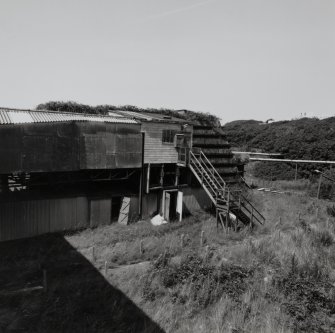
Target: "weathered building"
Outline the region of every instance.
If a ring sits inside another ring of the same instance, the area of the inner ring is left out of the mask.
[[[142,142],[141,125],[134,120],[115,114],[107,116],[98,116],[41,111],[17,110],[0,109],[0,241],[37,235],[41,233],[91,227],[117,221],[123,196],[137,196],[142,165]]]
[[[0,241],[33,236],[43,233],[92,227],[117,222],[125,224],[160,213],[167,221],[180,220],[185,215],[195,210],[215,207],[219,217],[233,208],[236,214],[244,208],[239,196],[239,209],[229,204],[231,197],[225,183],[239,178],[238,166],[228,144],[220,130],[203,126],[181,118],[155,113],[124,111],[114,111],[105,116],[60,112],[0,109]],[[243,223],[249,222],[245,211],[241,217]],[[222,202],[229,208],[222,210]],[[251,219],[252,224],[254,208],[252,208]]]

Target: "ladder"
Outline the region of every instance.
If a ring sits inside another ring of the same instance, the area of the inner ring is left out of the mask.
[[[190,169],[205,191],[214,205],[216,210],[217,226],[221,224],[224,229],[233,228],[237,231],[239,221],[251,227],[256,223],[264,224],[265,220],[264,216],[259,212],[249,200],[242,195],[242,190],[234,191],[229,188],[218,172],[201,150],[197,152],[195,151],[190,151],[189,164]],[[233,216],[229,214],[232,213],[237,217],[234,220]]]

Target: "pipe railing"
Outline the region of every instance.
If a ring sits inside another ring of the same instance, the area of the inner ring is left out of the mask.
[[[243,209],[247,211],[249,215],[251,215],[250,219],[252,223],[254,218],[260,223],[263,224],[265,220],[264,216],[260,213],[248,199],[243,196],[241,190],[233,190],[227,189],[226,184],[218,172],[202,151],[198,150],[198,152],[190,151],[189,163],[193,165],[198,173],[202,183],[206,185],[210,190],[215,198],[217,205],[221,205],[238,204],[238,208],[242,211]],[[210,181],[211,179],[214,183],[214,187]]]

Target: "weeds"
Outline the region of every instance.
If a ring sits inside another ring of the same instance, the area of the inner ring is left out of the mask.
[[[254,274],[252,269],[230,264],[223,264],[218,267],[209,263],[206,258],[201,258],[197,253],[189,253],[184,256],[179,264],[172,263],[168,254],[162,255],[160,258],[153,262],[152,267],[145,280],[143,291],[143,297],[147,300],[153,301],[157,295],[156,290],[164,286],[164,294],[169,294],[173,303],[188,304],[188,306],[194,309],[202,309],[212,304],[224,295],[229,296],[232,300],[237,301],[246,289],[246,280]]]

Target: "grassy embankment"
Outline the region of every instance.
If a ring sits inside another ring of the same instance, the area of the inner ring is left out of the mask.
[[[260,226],[251,231],[247,230],[237,233],[224,234],[221,229],[217,230],[214,218],[203,213],[179,223],[155,227],[145,221],[129,226],[114,225],[63,236],[71,250],[72,257],[78,255],[104,280],[98,284],[75,265],[68,265],[67,280],[59,274],[56,279],[51,277],[48,293],[36,293],[32,296],[23,296],[18,299],[6,298],[6,307],[11,309],[12,320],[17,320],[17,327],[24,326],[23,313],[39,320],[30,320],[36,330],[42,332],[44,327],[59,327],[54,317],[63,322],[63,332],[66,327],[79,328],[83,331],[109,332],[126,321],[141,321],[145,317],[151,318],[146,325],[131,326],[136,331],[157,331],[159,326],[167,332],[335,332],[335,218],[329,214],[329,202],[316,200],[302,195],[277,194],[254,192],[254,201],[267,218],[265,226]],[[14,245],[3,245],[1,249],[8,256],[1,261],[7,270],[27,269],[41,262],[52,272],[52,267],[62,267],[72,261],[68,251],[63,253],[59,247],[42,253],[38,251],[22,253],[14,250]],[[120,291],[146,314],[132,317],[129,302],[120,302],[116,309],[109,298],[104,299],[108,286]],[[79,313],[88,312],[88,319],[83,320]],[[201,230],[204,236],[204,245],[200,245]],[[184,237],[183,248],[180,243],[182,233]],[[108,265],[107,276],[104,267],[106,260]],[[122,331],[131,331],[130,327],[124,327]],[[1,325],[1,312],[7,309],[2,305],[0,315]],[[91,257],[93,245],[95,258]],[[14,301],[16,310],[10,307]],[[143,253],[139,252],[142,241]],[[63,305],[58,308],[54,303]]]

